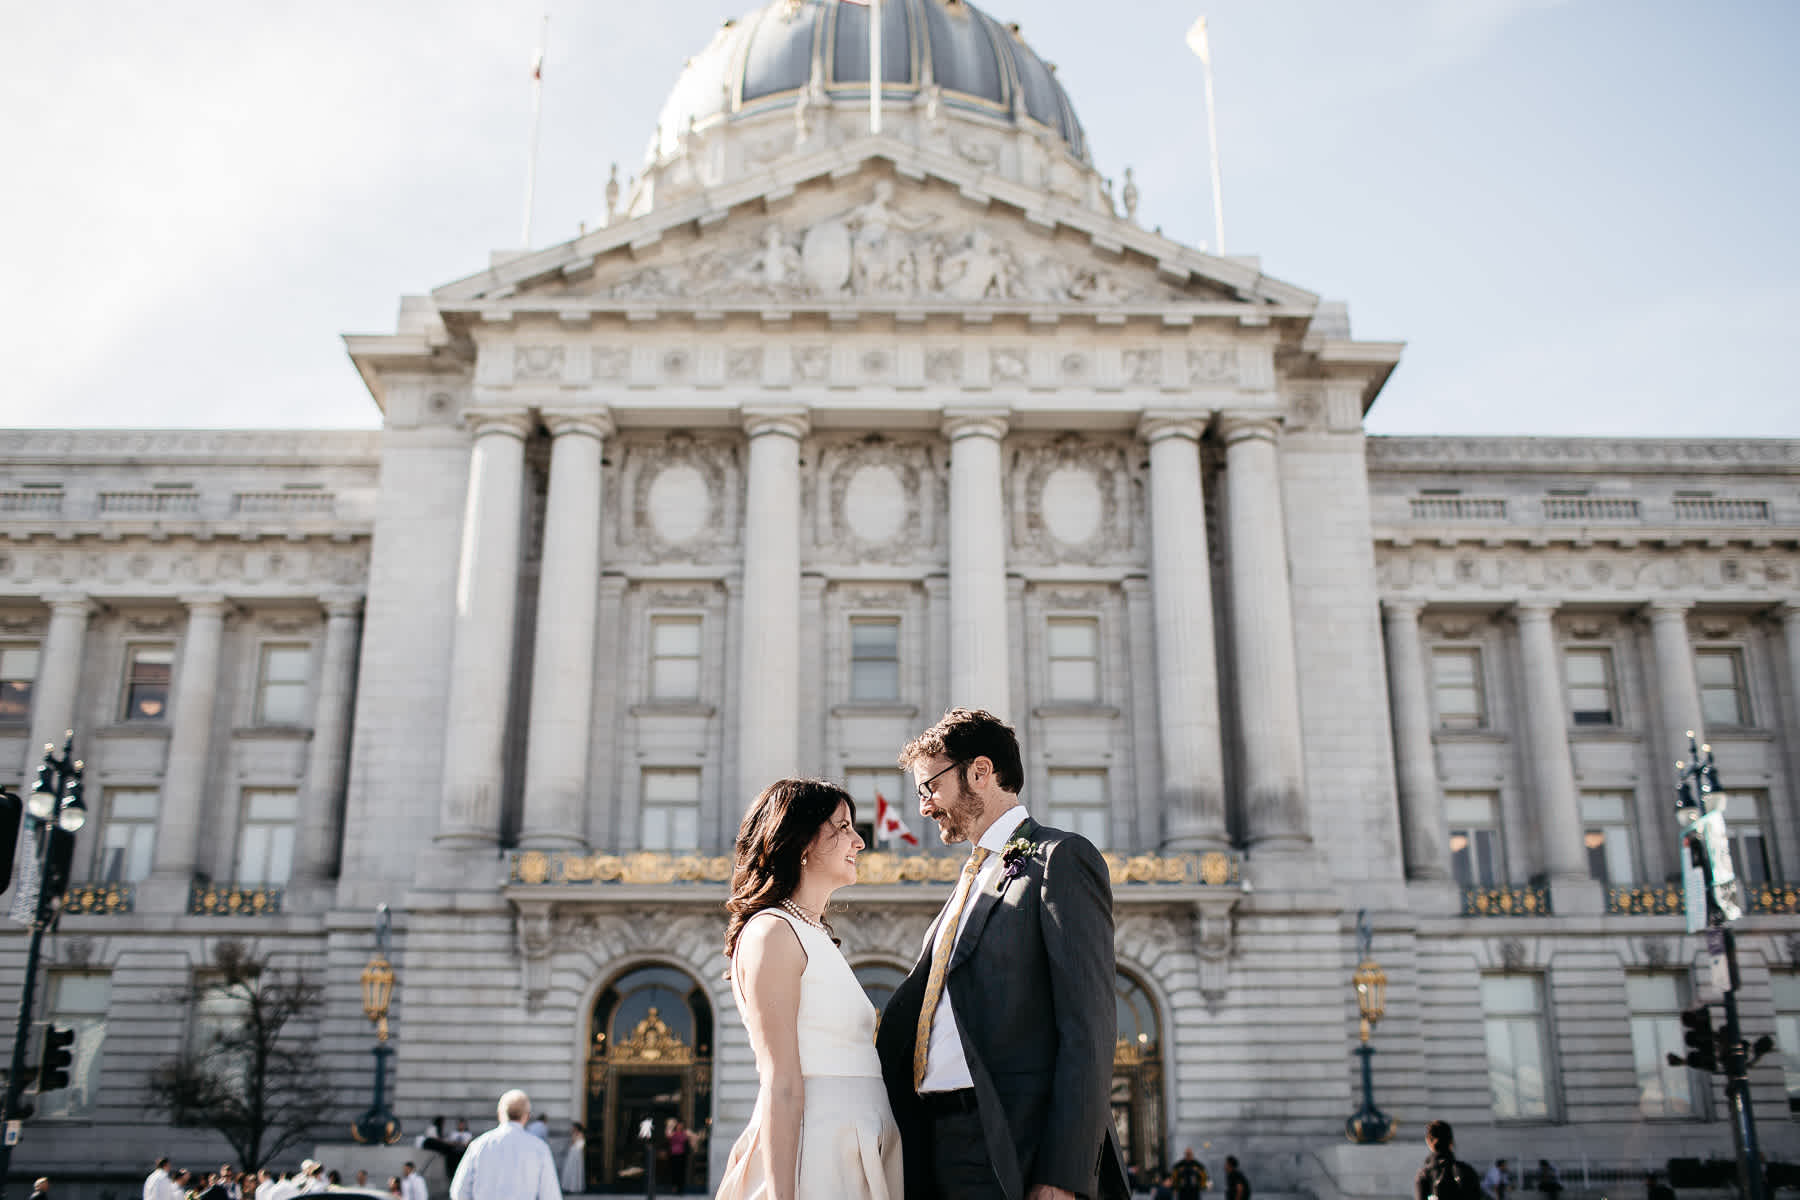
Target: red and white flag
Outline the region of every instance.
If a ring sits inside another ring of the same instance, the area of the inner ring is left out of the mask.
[[[919,839],[903,823],[896,808],[890,804],[878,790],[876,794],[877,810],[875,825],[875,836],[878,845],[886,845],[899,841],[915,847],[919,845]]]

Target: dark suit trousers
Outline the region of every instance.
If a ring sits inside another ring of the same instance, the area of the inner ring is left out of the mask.
[[[939,1114],[931,1118],[933,1129],[932,1156],[935,1179],[933,1193],[941,1200],[1005,1200],[987,1146],[979,1113],[972,1111]]]

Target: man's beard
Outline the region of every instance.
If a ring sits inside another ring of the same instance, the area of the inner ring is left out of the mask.
[[[940,806],[938,814],[934,819],[938,825],[942,842],[948,846],[970,840],[970,830],[983,814],[984,804],[966,788],[959,778],[952,782],[954,790],[947,804]]]

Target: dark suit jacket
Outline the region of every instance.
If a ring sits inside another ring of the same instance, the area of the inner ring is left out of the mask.
[[[1001,869],[970,901],[970,916],[953,952],[945,990],[954,1010],[995,1175],[1009,1200],[1021,1200],[1031,1185],[1050,1184],[1094,1200],[1128,1197],[1129,1190],[1111,1120],[1110,1093],[1117,1024],[1112,903],[1109,874],[1102,856],[1086,838],[1027,820],[1013,836],[1037,844],[1015,879]],[[912,1088],[913,1049],[941,911],[918,962],[887,1004],[876,1039],[893,1110],[903,1136],[907,1200],[930,1200],[932,1189],[932,1122]]]

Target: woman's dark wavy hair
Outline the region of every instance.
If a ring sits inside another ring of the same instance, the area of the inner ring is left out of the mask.
[[[827,781],[812,779],[782,779],[766,787],[746,813],[737,836],[731,894],[726,904],[729,919],[724,943],[727,957],[733,956],[744,927],[755,913],[790,898],[799,883],[802,856],[823,825],[830,821],[840,804],[847,804],[854,823],[855,801],[843,788]]]

